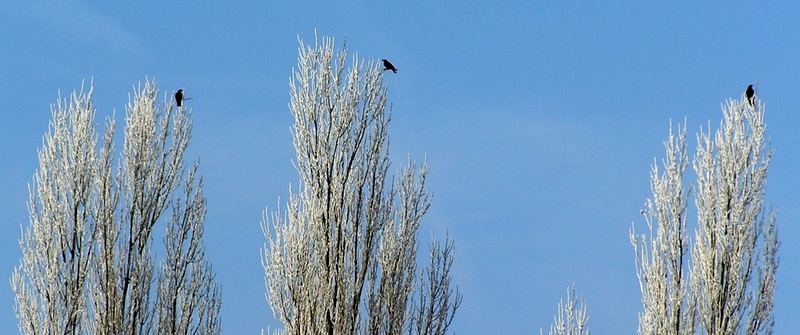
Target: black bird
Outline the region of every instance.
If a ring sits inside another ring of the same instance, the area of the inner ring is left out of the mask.
[[[182,106],[182,101],[184,100],[183,93],[183,89],[179,89],[175,94],[175,98],[177,106],[180,107]]]
[[[386,59],[382,59],[383,64],[385,68],[384,67],[384,71],[389,70],[390,70],[394,73],[397,73],[397,70],[393,64],[391,63]]]
[[[754,98],[755,92],[753,88],[753,85],[748,85],[748,86],[745,93],[746,95],[746,97],[751,106],[754,106]]]

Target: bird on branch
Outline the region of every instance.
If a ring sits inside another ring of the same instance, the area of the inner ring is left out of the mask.
[[[382,59],[383,64],[384,66],[384,70],[382,71],[390,70],[394,73],[397,73],[397,70],[393,64],[386,59]]]
[[[178,107],[181,107],[184,100],[189,100],[193,98],[189,97],[184,98],[183,89],[178,89],[174,96],[175,98],[176,103]]]
[[[749,85],[748,86],[745,93],[745,94],[748,101],[752,108],[754,105],[754,98],[755,92],[753,88],[753,84]]]

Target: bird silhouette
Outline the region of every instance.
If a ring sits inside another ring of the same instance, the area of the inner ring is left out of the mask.
[[[182,106],[182,101],[184,100],[183,93],[183,89],[179,89],[175,94],[175,98],[177,106],[180,107]]]
[[[745,93],[745,94],[748,101],[751,106],[754,106],[754,98],[755,92],[753,88],[753,84],[749,85],[748,86]]]
[[[382,59],[383,64],[385,68],[384,69],[383,71],[390,70],[394,73],[397,73],[397,70],[393,64],[391,63],[386,59]]]

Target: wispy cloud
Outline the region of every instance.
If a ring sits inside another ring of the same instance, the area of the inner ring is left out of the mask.
[[[134,53],[141,56],[147,50],[141,40],[128,30],[114,17],[95,8],[87,3],[59,1],[25,1],[15,15],[36,23],[46,25],[68,38],[100,45],[115,53]]]

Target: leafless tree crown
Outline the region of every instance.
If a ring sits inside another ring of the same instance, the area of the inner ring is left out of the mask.
[[[417,272],[417,234],[422,218],[430,206],[430,195],[426,188],[427,166],[417,167],[410,161],[391,185],[387,185],[389,163],[388,152],[388,127],[390,119],[387,109],[388,96],[379,64],[354,57],[349,65],[347,49],[335,50],[333,39],[324,38],[322,43],[309,46],[300,41],[298,64],[290,80],[290,109],[294,117],[293,136],[297,156],[294,162],[300,177],[299,190],[291,193],[285,214],[274,213],[262,223],[267,242],[262,256],[268,300],[276,317],[282,322],[284,334],[445,334],[461,299],[450,282],[453,243],[432,244],[432,264],[428,269]],[[420,298],[413,299],[415,290]]]
[[[648,200],[643,211],[648,233],[639,235],[632,228],[631,237],[637,256],[637,268],[644,309],[639,318],[639,334],[707,334],[712,335],[749,334],[771,334],[773,323],[772,312],[778,245],[774,214],[765,210],[763,202],[768,166],[772,153],[765,141],[764,104],[756,98],[753,105],[744,98],[740,100],[729,100],[723,106],[723,121],[714,136],[703,130],[697,136],[697,149],[692,165],[697,179],[691,188],[683,182],[688,164],[685,125],[665,141],[666,157],[661,168],[654,163],[651,173],[652,199]],[[697,216],[693,240],[689,238],[687,209],[690,190],[693,191]]]
[[[554,317],[553,323],[550,328],[548,334],[551,335],[591,335],[588,326],[588,316],[587,307],[584,299],[575,296],[575,286],[569,286],[566,301],[562,299],[559,303],[557,311]],[[542,329],[539,334],[543,334]]]
[[[69,101],[60,99],[53,107],[50,128],[39,151],[39,165],[30,192],[29,204],[30,222],[21,239],[22,259],[12,278],[19,329],[22,334],[218,334],[220,330],[219,312],[220,296],[210,265],[205,259],[202,236],[206,210],[201,181],[196,176],[196,165],[185,174],[184,155],[190,139],[191,125],[188,113],[167,103],[160,107],[155,83],[149,81],[136,88],[126,110],[122,157],[115,173],[113,163],[115,122],[110,118],[106,123],[102,140],[98,139],[92,100],[93,86],[71,95]],[[158,265],[152,251],[153,229],[170,206],[172,214],[166,222],[165,255]]]

